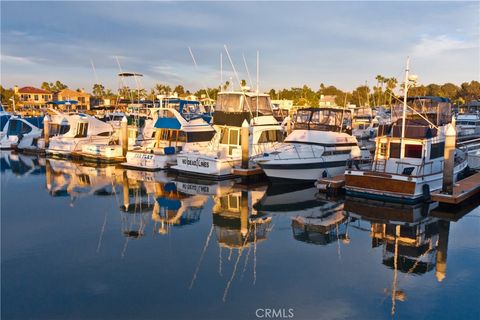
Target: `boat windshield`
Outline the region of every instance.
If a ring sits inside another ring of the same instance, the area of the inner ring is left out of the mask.
[[[256,113],[258,109],[258,111],[259,115],[271,115],[273,114],[271,105],[268,97],[264,96],[256,96],[248,98],[249,104],[249,106],[251,109],[252,113]],[[249,107],[247,106],[244,106],[244,109]]]
[[[244,110],[241,110],[240,101],[241,95],[237,94],[219,94],[217,100],[215,109],[216,111],[231,112],[241,112]]]

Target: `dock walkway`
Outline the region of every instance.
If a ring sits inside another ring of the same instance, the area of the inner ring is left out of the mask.
[[[457,182],[454,186],[452,195],[445,194],[437,191],[432,193],[431,196],[432,200],[440,203],[457,204],[462,202],[470,198],[476,194],[480,192],[480,172]]]

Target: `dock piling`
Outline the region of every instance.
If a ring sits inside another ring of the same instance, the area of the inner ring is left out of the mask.
[[[456,134],[454,125],[450,123],[446,125],[446,133],[444,154],[444,158],[443,183],[442,192],[451,195],[453,192],[453,185],[454,181],[453,177],[454,165],[454,161],[456,142]]]
[[[243,169],[248,169],[249,161],[249,132],[250,130],[248,122],[245,119],[242,124],[241,131],[241,151],[242,149],[241,168]]]
[[[46,114],[43,121],[44,131],[43,130],[44,135],[44,139],[45,149],[47,149],[49,145],[49,125],[51,120],[49,115],[47,114]]]
[[[127,116],[124,116],[121,121],[121,138],[122,152],[123,156],[126,156],[128,148],[128,121],[126,117]]]

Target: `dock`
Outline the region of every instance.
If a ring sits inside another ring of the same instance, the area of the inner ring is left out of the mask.
[[[442,193],[440,191],[432,192],[431,197],[432,201],[443,203],[452,204],[458,204],[466,200],[471,198],[480,192],[480,172],[461,180],[454,184],[453,192],[451,195]]]
[[[330,178],[322,178],[318,180],[315,184],[316,187],[322,192],[337,192],[343,189],[345,185],[345,176],[343,173],[342,175],[338,175]]]

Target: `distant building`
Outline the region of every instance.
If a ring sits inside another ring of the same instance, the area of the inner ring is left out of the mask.
[[[55,94],[55,100],[57,101],[61,101],[74,100],[78,102],[76,105],[78,110],[79,109],[83,109],[90,110],[90,101],[91,95],[87,93],[83,90],[77,91],[66,88],[60,91]]]
[[[335,107],[337,106],[335,101],[336,97],[335,95],[321,95],[319,101],[319,106],[322,107]]]
[[[18,86],[14,86],[14,93],[18,100],[17,107],[29,107],[33,109],[38,109],[47,107],[47,102],[52,101],[52,93],[46,90],[29,86],[20,88]]]
[[[293,100],[289,100],[283,99],[281,100],[271,100],[271,102],[274,108],[276,108],[290,111],[293,106]]]

